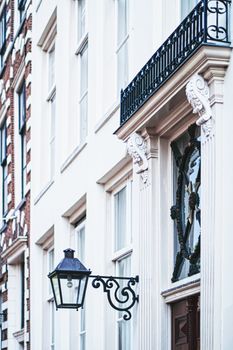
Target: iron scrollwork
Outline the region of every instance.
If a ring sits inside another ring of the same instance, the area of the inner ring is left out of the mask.
[[[176,142],[171,144],[178,172],[176,198],[176,204],[171,207],[171,218],[175,221],[179,248],[176,257],[175,265],[173,273],[172,279],[173,283],[179,279],[185,261],[189,261],[189,269],[188,276],[190,276],[200,272],[200,234],[201,220],[200,197],[201,176],[200,153],[201,144],[196,135],[197,126],[194,124],[188,129],[189,141],[182,154]]]
[[[228,3],[230,3],[230,1],[226,0],[209,0],[207,3],[207,10],[210,15],[214,15],[215,19],[212,23],[208,25],[207,31],[207,35],[210,40],[219,41],[228,41],[228,34],[227,21],[228,13],[227,15],[228,9]],[[223,15],[226,15],[225,21],[223,21]]]
[[[139,281],[139,276],[133,277],[121,277],[105,276],[101,276],[97,275],[97,276],[92,275],[89,277],[93,278],[92,285],[95,288],[99,288],[102,283],[103,291],[107,293],[107,297],[110,305],[116,310],[120,312],[124,312],[123,319],[126,321],[131,319],[132,315],[130,310],[139,299],[139,297],[135,291],[132,287],[136,285]],[[125,285],[124,281],[127,282]]]

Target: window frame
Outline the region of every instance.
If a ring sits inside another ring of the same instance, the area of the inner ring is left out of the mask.
[[[121,344],[120,346],[119,342],[119,338],[120,328],[125,326],[130,332],[129,336],[130,338],[130,348],[127,347],[127,350],[132,350],[133,348],[133,327],[132,320],[125,321],[123,317],[124,313],[123,311],[117,311],[116,316],[116,338],[117,350],[122,350]],[[127,277],[131,276],[132,255],[132,252],[130,252],[118,258],[115,262],[116,275],[124,277],[124,276],[120,274],[119,267],[121,262],[126,260],[129,259],[129,270],[127,269],[128,270],[125,277]],[[126,281],[119,280],[119,284],[122,286],[127,285]],[[121,339],[122,345],[123,343],[123,336]],[[124,344],[123,349],[124,350],[125,350],[125,346]]]
[[[18,4],[19,18],[20,23],[22,23],[23,20],[26,14],[26,4],[27,0],[18,0]]]
[[[23,254],[23,259],[20,263],[19,265],[20,269],[20,285],[21,289],[20,300],[20,310],[21,308],[20,317],[20,328],[23,329],[24,329],[25,321],[25,254]]]
[[[200,0],[180,0],[180,17],[182,21],[194,8],[198,3]],[[197,3],[195,4],[190,4],[190,1]],[[189,1],[189,3],[187,2]],[[185,5],[187,6],[184,6]]]
[[[76,5],[76,49],[75,53],[78,59],[78,71],[79,81],[78,104],[77,109],[78,107],[78,119],[77,128],[77,132],[76,136],[78,145],[85,144],[88,133],[88,88],[89,66],[88,33],[88,15],[87,0],[81,0],[77,0]],[[85,20],[84,31],[80,34],[80,19],[82,16],[80,18],[80,3],[83,1],[85,2],[84,11],[83,9]],[[83,66],[83,55],[86,51],[87,56],[86,61],[86,72],[84,71]],[[82,92],[82,82],[86,80],[86,87]],[[83,105],[84,106],[85,116],[82,110]]]
[[[112,201],[112,219],[113,217],[112,224],[113,239],[112,254],[112,262],[114,263],[114,267],[116,276],[120,276],[119,267],[121,262],[127,259],[130,259],[130,267],[129,276],[124,276],[127,277],[131,276],[131,266],[133,250],[132,233],[132,186],[133,182],[131,177],[125,181],[124,181],[111,192]],[[119,249],[117,249],[115,244],[116,240],[116,233],[115,229],[116,225],[115,206],[115,196],[125,188],[126,190],[126,197],[125,195],[126,204],[125,208],[126,214],[126,226],[125,228],[126,232],[126,236],[125,245]],[[117,312],[115,317],[116,323],[115,322],[116,345],[117,350],[121,350],[119,342],[119,336],[120,328],[125,322],[123,318],[122,312]],[[133,332],[132,327],[132,321],[126,321],[125,325],[128,327],[130,324],[130,343],[131,345],[129,350],[131,350],[133,345],[133,340],[132,336]],[[128,221],[127,218],[131,218]]]
[[[55,303],[51,285],[50,286],[50,282],[47,278],[46,280],[47,284],[46,289],[47,296],[46,300],[48,305],[49,315],[49,330],[48,334],[49,348],[52,350],[56,349],[55,348]],[[52,244],[46,251],[46,267],[47,273],[50,273],[55,267],[55,254],[54,245]],[[53,255],[53,263],[51,267],[50,253],[51,254],[52,253]]]
[[[49,108],[50,122],[49,131],[50,129],[49,138],[49,143],[50,169],[50,177],[51,181],[54,177],[55,173],[55,149],[56,129],[56,91],[54,91],[54,92],[51,96],[50,100],[48,101],[50,105]]]
[[[4,39],[1,40],[0,55],[0,70],[3,66],[3,61],[6,48],[6,43],[7,39],[6,34],[7,30],[6,13],[6,5],[4,5],[0,15],[0,29],[1,27],[0,33],[0,37]],[[3,36],[2,34],[3,32]]]
[[[56,88],[56,72],[55,68],[56,62],[56,44],[55,39],[54,39],[49,46],[49,47],[46,53],[47,55],[47,85],[47,99],[48,101]],[[51,60],[51,53],[53,53],[53,60]],[[51,67],[53,75],[51,75],[50,75],[51,71]],[[54,78],[52,79],[51,80],[51,76]],[[52,61],[52,66],[51,64]]]
[[[87,0],[77,0],[77,7],[76,11],[77,15],[77,25],[76,32],[78,47],[87,34]],[[82,28],[81,26],[83,18],[84,16],[84,31],[82,32],[81,28]],[[84,4],[84,8],[82,9],[80,4],[83,2]],[[81,9],[82,10],[82,14],[81,11]]]
[[[48,141],[49,151],[49,180],[52,181],[55,175],[55,156],[56,152],[55,148],[56,132],[56,42],[55,38],[51,42],[46,52],[47,58],[47,95],[46,100],[48,105],[49,131]],[[51,67],[52,67],[53,74],[52,75],[53,78],[50,82],[50,77]],[[54,54],[53,60],[51,65],[51,57],[50,55],[52,51]]]
[[[18,98],[18,121],[19,133],[21,140],[20,139],[21,149],[20,155],[21,157],[21,167],[20,171],[21,177],[21,198],[22,200],[25,196],[26,189],[27,175],[26,169],[27,167],[27,149],[26,144],[27,146],[26,133],[26,86],[25,81],[23,81],[20,86],[20,87],[17,92]]]
[[[80,90],[79,97],[79,143],[84,143],[88,133],[88,67],[88,40],[86,40],[83,46],[80,50],[78,54],[80,63],[80,73],[79,92]],[[83,59],[85,51],[87,52],[86,64],[85,68],[83,65],[84,60]],[[85,116],[82,110],[82,103],[86,103]],[[85,81],[86,79],[86,86],[82,92],[81,86],[82,88],[82,82]],[[83,69],[86,68],[85,70]]]
[[[125,181],[115,189],[112,192],[112,219],[113,217],[112,224],[113,239],[112,254],[112,261],[116,261],[122,257],[132,253],[132,199],[132,180],[131,178],[126,181]],[[122,189],[126,188],[126,218],[130,217],[129,221],[126,220],[126,243],[124,247],[120,249],[116,249],[115,247],[116,237],[115,226],[116,228],[115,221],[115,195],[119,193]]]
[[[118,32],[120,25],[121,27],[121,22],[122,16],[119,15],[119,0],[116,0],[115,4],[116,22],[116,47],[115,51],[116,55],[116,68],[117,80],[116,78],[117,84],[117,95],[120,96],[120,91],[126,87],[129,81],[129,27],[129,21],[130,5],[130,1],[128,0],[124,0],[126,4],[126,15],[125,13],[126,22],[125,26],[126,28],[126,32],[124,36],[119,41]],[[124,56],[124,62],[126,60],[125,64],[119,64],[120,56],[120,52],[121,54],[125,48],[126,52],[126,58]],[[119,74],[120,70],[119,71],[119,67],[123,67],[125,71],[126,68],[126,73],[124,70],[124,76],[122,80],[121,82],[119,78],[121,74]]]
[[[5,217],[8,211],[8,206],[7,199],[8,191],[7,186],[8,188],[7,179],[8,175],[7,162],[7,125],[6,121],[7,117],[6,116],[0,128],[0,140],[1,144],[0,157],[0,162],[2,169],[1,168],[2,174],[2,185],[1,183],[2,191],[2,216]],[[4,147],[1,146],[4,144]],[[4,149],[4,153],[3,155],[3,151]]]
[[[86,246],[85,241],[86,243],[86,217],[83,217],[75,226],[75,244],[77,251],[78,257],[83,264],[85,265]],[[86,350],[86,337],[87,333],[86,326],[86,312],[85,303],[83,307],[80,311],[79,318],[78,330],[79,336],[79,350]],[[82,346],[82,342],[84,338],[84,346]],[[82,329],[82,326],[84,322],[84,329]],[[81,250],[80,248],[81,245]]]

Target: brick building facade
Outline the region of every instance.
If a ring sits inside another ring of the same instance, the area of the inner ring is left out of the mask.
[[[0,202],[0,222],[1,276],[0,280],[1,326],[1,349],[30,349],[29,290],[30,283],[29,266],[30,209],[31,153],[31,132],[30,127],[31,113],[31,45],[32,11],[31,1],[1,0],[0,6],[0,122],[1,156],[0,178],[1,182]]]

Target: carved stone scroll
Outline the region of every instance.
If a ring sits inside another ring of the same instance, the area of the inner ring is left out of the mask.
[[[136,173],[141,175],[143,182],[145,183],[147,182],[148,174],[148,162],[146,154],[147,154],[147,145],[145,141],[139,134],[135,133],[133,133],[129,138],[127,142],[127,147],[129,155],[133,158],[133,162],[135,166]]]
[[[198,113],[199,117],[196,123],[199,126],[201,126],[207,138],[209,136],[212,128],[212,111],[210,106],[209,97],[209,88],[207,83],[201,75],[195,74],[190,80],[186,86],[186,94],[188,101],[191,105],[193,109],[193,113]]]

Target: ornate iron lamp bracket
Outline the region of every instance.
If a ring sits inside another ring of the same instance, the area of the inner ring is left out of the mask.
[[[120,312],[124,312],[123,319],[127,321],[131,319],[132,315],[130,310],[139,299],[139,297],[135,291],[132,287],[136,285],[139,281],[139,276],[133,277],[118,277],[108,276],[90,275],[89,277],[93,278],[92,285],[95,288],[99,288],[103,284],[103,291],[107,293],[107,297],[110,305],[116,310]],[[127,284],[119,283],[122,281],[128,281]]]

